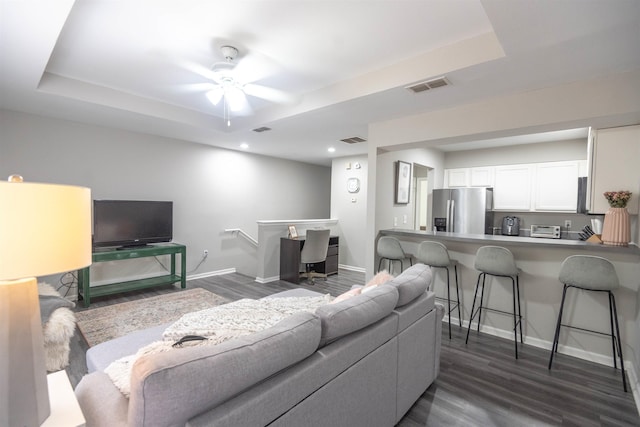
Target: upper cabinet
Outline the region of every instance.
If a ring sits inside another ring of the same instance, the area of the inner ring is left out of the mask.
[[[494,210],[515,211],[577,212],[578,177],[586,175],[587,161],[583,160],[552,162],[453,169],[445,170],[445,187],[483,186],[493,187]]]
[[[470,186],[469,175],[470,177],[470,172],[469,168],[458,168],[456,169],[446,169],[445,172],[444,183],[445,188],[467,187]]]
[[[494,179],[495,167],[474,167],[470,169],[469,175],[470,183],[470,187],[494,187]]]
[[[604,192],[613,191],[627,190],[632,192],[632,196],[627,208],[630,214],[638,214],[638,200],[640,196],[640,125],[615,128],[595,130],[590,142],[590,191],[588,203],[588,209],[590,214],[603,214],[608,210],[609,206],[603,195]]]
[[[479,167],[465,168],[445,169],[444,180],[444,188],[470,187],[492,187],[494,180],[494,166],[488,167]]]
[[[567,162],[557,162],[540,164],[536,165],[535,189],[534,200],[534,210],[539,211],[552,211],[575,212],[577,208],[578,178],[580,175],[580,165],[578,161],[569,161]]]
[[[494,196],[494,210],[523,211],[527,211],[531,210],[531,188],[533,181],[532,177],[533,165],[510,165],[506,166],[496,166],[495,171]]]

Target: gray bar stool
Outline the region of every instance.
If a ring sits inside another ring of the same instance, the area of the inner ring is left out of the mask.
[[[449,339],[451,339],[451,312],[457,307],[459,322],[459,326],[462,327],[462,319],[460,307],[460,299],[458,277],[457,261],[450,259],[448,251],[445,245],[439,242],[429,241],[424,241],[420,243],[416,256],[416,259],[424,264],[434,268],[445,268],[447,276],[447,298],[443,298],[435,297],[438,299],[447,301],[447,307],[449,318]],[[455,305],[451,306],[449,267],[453,267],[455,276],[456,296]]]
[[[561,326],[610,336],[612,340],[612,350],[615,370],[617,369],[616,346],[620,362],[624,392],[628,391],[626,381],[620,335],[615,298],[611,291],[619,287],[619,281],[613,264],[605,258],[595,256],[575,255],[566,258],[562,263],[558,279],[564,284],[562,297],[548,368],[551,369],[554,355],[557,351]],[[565,299],[567,291],[571,287],[587,291],[606,292],[608,295],[611,333],[602,332],[561,324]]]
[[[520,331],[520,342],[523,344],[522,321],[519,286],[519,276],[520,270],[516,265],[514,257],[511,251],[503,247],[495,246],[485,246],[479,248],[476,254],[475,265],[475,269],[479,271],[471,312],[465,344],[468,343],[469,334],[472,321],[476,315],[478,315],[477,330],[480,331],[481,318],[482,310],[485,310],[513,316],[514,330],[515,358],[518,359],[518,328]],[[483,303],[486,275],[510,278],[512,283],[513,309],[512,313],[487,307],[483,307]],[[475,309],[478,290],[482,288],[480,299],[477,309]]]
[[[399,261],[402,273],[404,266],[403,261],[408,258],[412,266],[412,260],[410,255],[404,252],[398,239],[391,236],[383,236],[379,238],[377,245],[377,253],[380,258],[378,269],[380,271],[383,259],[388,260],[389,273],[391,273],[392,265],[392,261]]]

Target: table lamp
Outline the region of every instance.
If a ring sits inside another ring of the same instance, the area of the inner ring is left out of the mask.
[[[45,363],[43,337],[36,277],[79,269],[91,265],[91,194],[89,188],[48,184],[24,183],[21,177],[14,175],[9,178],[9,182],[0,182],[0,426],[40,426],[50,414],[50,408]]]

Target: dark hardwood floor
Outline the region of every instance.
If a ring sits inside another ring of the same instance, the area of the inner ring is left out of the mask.
[[[547,368],[549,351],[526,345],[520,347],[518,360],[514,359],[512,341],[483,334],[472,333],[467,346],[464,341],[466,331],[454,325],[452,340],[448,339],[447,327],[443,327],[440,375],[398,424],[403,427],[426,426],[640,426],[640,418],[631,392],[625,393],[622,388],[620,373],[612,368],[563,355],[558,355],[550,372]],[[320,279],[313,287],[304,284],[296,285],[282,281],[260,284],[249,277],[238,274],[231,274],[187,281],[187,288],[201,287],[231,300],[246,298],[258,298],[298,286],[322,292],[328,292],[335,296],[345,291],[355,284],[363,284],[365,274],[341,269],[338,275],[330,276],[326,282]],[[74,387],[86,371],[84,356],[87,346],[80,334],[76,333],[72,340],[70,364],[67,371]],[[91,308],[167,293],[180,291],[178,287],[168,286],[148,290],[92,299]],[[84,310],[80,303],[76,311]]]

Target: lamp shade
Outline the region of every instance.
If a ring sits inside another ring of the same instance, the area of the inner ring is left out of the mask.
[[[0,280],[9,280],[46,275],[75,270],[91,265],[91,189],[73,186],[16,182],[0,182]]]

